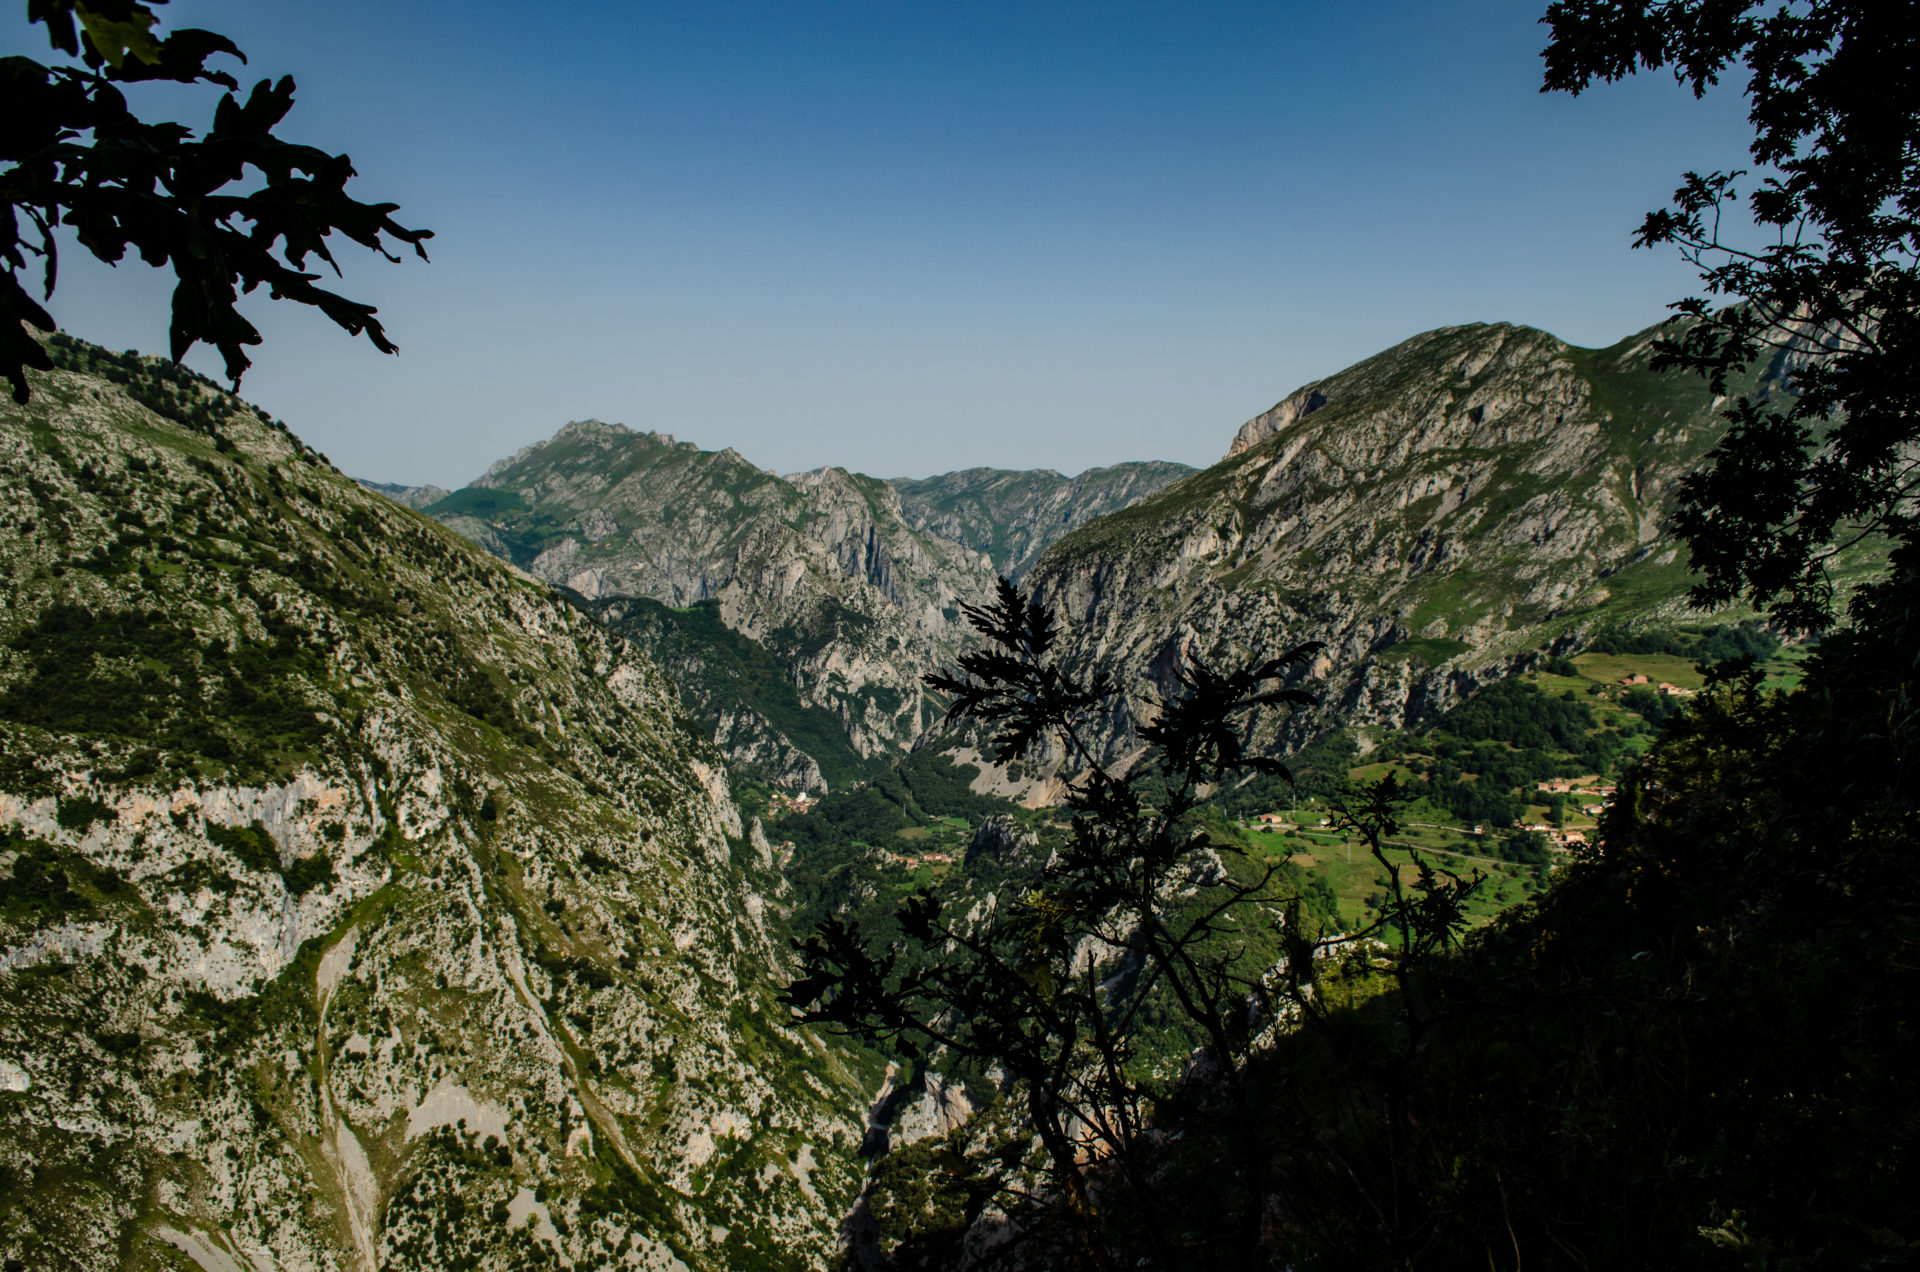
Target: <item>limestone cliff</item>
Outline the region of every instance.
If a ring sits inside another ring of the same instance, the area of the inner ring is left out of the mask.
[[[858,1182],[857,1148],[877,1071],[788,1024],[769,989],[784,954],[772,910],[780,886],[764,836],[740,823],[714,751],[656,666],[544,585],[340,475],[282,429],[185,372],[60,342],[61,371],[35,377],[31,407],[0,406],[0,565],[9,602],[0,613],[0,1259],[31,1269],[217,1268],[241,1272],[489,1267],[822,1267]]]
[[[1399,726],[1419,721],[1546,649],[1571,647],[1595,624],[1679,617],[1689,576],[1682,547],[1662,529],[1678,480],[1700,462],[1725,427],[1704,384],[1692,376],[1650,370],[1652,330],[1603,350],[1577,349],[1543,332],[1498,323],[1430,331],[1293,394],[1241,428],[1225,460],[1055,542],[1027,577],[1036,594],[1059,607],[1068,631],[1063,657],[1080,667],[1105,666],[1139,687],[1102,741],[1117,756],[1132,748],[1132,727],[1190,656],[1236,663],[1312,638],[1329,645],[1311,678],[1324,706],[1267,743],[1283,747],[1332,724]],[[1057,792],[1044,767],[1000,788],[1043,802]],[[1767,389],[1758,376],[1740,387]]]

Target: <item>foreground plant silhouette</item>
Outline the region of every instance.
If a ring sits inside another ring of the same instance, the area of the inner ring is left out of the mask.
[[[1782,627],[1817,631],[1844,613],[1827,568],[1843,548],[1881,534],[1911,553],[1920,547],[1920,472],[1913,460],[1920,433],[1915,387],[1920,345],[1920,85],[1914,74],[1920,43],[1911,6],[1874,0],[1555,0],[1541,20],[1552,28],[1542,90],[1573,93],[1645,71],[1667,71],[1701,97],[1725,80],[1739,84],[1750,105],[1752,171],[1687,172],[1668,207],[1648,213],[1635,237],[1636,247],[1672,246],[1699,271],[1706,295],[1679,301],[1672,335],[1658,342],[1652,367],[1694,369],[1731,400],[1724,413],[1730,425],[1704,468],[1683,482],[1674,524],[1691,548],[1698,602],[1715,606],[1744,595]],[[1729,376],[1768,363],[1779,368],[1782,392],[1747,394],[1729,388]]]
[[[999,1070],[1020,1107],[997,1144],[975,1141],[975,1162],[935,1161],[954,1189],[974,1189],[972,1215],[997,1198],[1021,1238],[1079,1267],[1186,1266],[1195,1261],[1260,1262],[1266,1157],[1245,1076],[1247,1058],[1275,1024],[1311,1000],[1312,965],[1330,946],[1395,931],[1398,948],[1379,947],[1387,964],[1410,965],[1452,937],[1468,883],[1443,884],[1422,866],[1421,885],[1405,890],[1390,865],[1394,900],[1365,932],[1329,937],[1312,934],[1278,864],[1256,864],[1200,827],[1194,814],[1209,787],[1240,771],[1287,775],[1278,760],[1247,753],[1243,740],[1253,712],[1312,703],[1296,682],[1321,646],[1315,641],[1230,672],[1192,658],[1156,719],[1137,730],[1155,758],[1118,773],[1086,745],[1086,727],[1117,692],[1104,674],[1077,679],[1054,663],[1055,616],[1002,579],[995,604],[966,610],[986,647],[961,659],[958,673],[927,678],[953,700],[948,716],[993,726],[992,755],[1005,764],[1051,744],[1076,777],[1067,788],[1071,835],[1051,853],[1032,888],[982,919],[949,917],[930,889],[908,899],[899,918],[907,947],[876,951],[869,935],[836,916],[799,944],[803,967],[785,994],[800,1019],[834,1026],[898,1053]],[[1219,1137],[1225,1157],[1203,1216],[1165,1194],[1150,1158],[1176,1122]],[[1374,788],[1342,818],[1378,842],[1391,828],[1392,782]],[[1154,1062],[1145,1043],[1174,1031],[1198,1043],[1186,1065]]]

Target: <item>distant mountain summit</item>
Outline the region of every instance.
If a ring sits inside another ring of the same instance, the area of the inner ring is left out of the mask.
[[[587,419],[568,424],[551,437],[494,464],[474,484],[425,506],[424,511],[538,577],[574,592],[611,625],[676,663],[683,693],[710,722],[733,758],[779,786],[816,787],[899,755],[943,709],[924,692],[920,677],[956,654],[968,639],[958,608],[985,595],[994,575],[985,554],[912,528],[889,484],[835,467],[784,477],[755,466],[733,450],[707,451],[669,436]],[[763,708],[727,686],[748,663],[759,669],[748,681],[762,684],[770,667],[786,682],[779,710]],[[711,608],[713,620],[672,614],[690,607]],[[826,712],[838,725],[823,731],[816,712]],[[710,643],[723,630],[745,639]]]
[[[382,482],[359,478],[359,485],[381,494],[404,506],[419,509],[445,498],[449,492],[443,488],[434,485],[410,486],[398,483]]]
[[[429,500],[419,488],[394,487],[391,492],[533,574],[575,593],[607,623],[673,667],[682,692],[735,763],[774,785],[795,789],[836,787],[883,769],[935,721],[943,706],[925,694],[921,678],[972,644],[959,607],[986,598],[996,573],[1020,574],[1048,544],[1096,516],[1117,509],[1193,470],[1177,464],[1149,462],[1094,469],[1070,479],[1057,473],[976,469],[920,480],[887,482],[835,467],[782,476],[755,466],[731,448],[709,452],[670,436],[587,419],[494,464],[470,487]]]

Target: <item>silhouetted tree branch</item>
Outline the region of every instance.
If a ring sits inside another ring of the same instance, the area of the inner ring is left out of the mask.
[[[344,191],[354,172],[349,157],[281,139],[274,132],[292,108],[293,79],[258,81],[242,100],[234,74],[207,64],[214,57],[246,58],[226,36],[192,28],[159,35],[153,0],[27,0],[28,21],[45,24],[52,48],[80,64],[49,66],[19,55],[0,59],[0,252],[0,366],[18,403],[28,400],[26,368],[52,369],[48,355],[24,327],[53,331],[55,323],[41,302],[51,299],[58,280],[58,233],[64,225],[98,260],[117,265],[131,250],[149,265],[170,267],[176,275],[169,349],[176,362],[199,341],[219,348],[234,388],[250,364],[243,347],[260,343],[260,332],[237,310],[238,295],[265,286],[270,296],[312,306],[352,335],[364,334],[382,353],[396,351],[371,306],[318,286],[309,258],[340,272],[328,240],[336,232],[394,262],[385,241],[410,244],[422,260],[429,231],[405,228],[392,218],[397,204],[359,202]],[[176,123],[143,121],[131,110],[118,85],[149,80],[225,88],[204,136]],[[21,277],[38,260],[41,298],[31,296]],[[259,183],[252,189],[234,190],[250,173]]]
[[[1678,302],[1675,334],[1660,341],[1654,366],[1695,369],[1722,395],[1735,375],[1769,363],[1776,372],[1776,394],[1738,394],[1725,413],[1731,425],[1704,469],[1683,481],[1675,522],[1704,577],[1693,593],[1698,604],[1718,605],[1743,594],[1788,628],[1819,629],[1835,619],[1835,592],[1826,573],[1837,543],[1879,533],[1910,546],[1920,541],[1914,462],[1920,440],[1920,102],[1920,34],[1909,7],[1863,0],[1558,0],[1543,19],[1553,30],[1542,91],[1582,92],[1593,83],[1664,68],[1700,96],[1731,71],[1745,79],[1755,171],[1688,172],[1668,207],[1648,214],[1635,237],[1635,246],[1671,245],[1700,270],[1707,294]],[[1771,241],[1748,242],[1730,227],[1749,220]]]

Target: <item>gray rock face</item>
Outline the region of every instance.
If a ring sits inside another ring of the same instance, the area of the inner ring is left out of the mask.
[[[1297,392],[1260,415],[1243,424],[1231,444],[1225,458],[1232,458],[1308,415],[1326,404],[1327,398],[1317,387],[1310,386]]]
[[[985,556],[908,526],[896,493],[888,484],[834,467],[783,478],[751,465],[734,451],[705,452],[665,436],[592,421],[569,424],[549,440],[493,465],[475,485],[431,506],[432,515],[533,574],[595,601],[642,596],[680,607],[711,600],[727,627],[758,642],[789,666],[790,679],[806,703],[835,713],[854,751],[864,757],[898,754],[934,717],[919,677],[953,654],[967,638],[958,607],[983,595],[993,578]]]
[[[977,856],[984,855],[1004,859],[1034,848],[1037,843],[1037,836],[1007,816],[996,815],[985,818],[977,828],[967,850],[967,858],[970,862]]]
[[[223,409],[211,434],[153,414],[102,378],[62,371],[35,378],[32,406],[0,405],[0,555],[8,592],[0,639],[0,1257],[33,1268],[209,1267],[249,1271],[487,1266],[822,1267],[862,1173],[855,1155],[878,1068],[788,1024],[771,993],[785,954],[769,911],[781,888],[763,837],[743,832],[716,750],[694,735],[660,669],[534,579],[343,477],[246,408]]]
[[[420,509],[446,498],[450,492],[435,485],[411,486],[400,484],[359,479],[359,484],[407,507]]]
[[[893,479],[910,525],[989,556],[997,573],[1018,580],[1049,544],[1098,516],[1117,511],[1196,471],[1183,464],[1162,461],[1144,461],[1090,469],[1071,479],[1051,470],[1013,471],[978,467],[922,479]]]
[[[735,708],[718,712],[713,742],[731,761],[763,777],[775,786],[794,792],[827,793],[828,783],[818,762],[809,754],[798,747],[761,713],[747,708]]]
[[[1571,645],[1593,624],[1679,613],[1689,577],[1680,547],[1661,530],[1678,479],[1697,464],[1724,427],[1699,379],[1649,371],[1651,331],[1606,350],[1578,350],[1545,333],[1507,325],[1476,325],[1429,332],[1296,393],[1242,427],[1223,462],[1059,540],[1040,559],[1026,581],[1061,612],[1068,631],[1063,657],[1080,668],[1107,667],[1128,683],[1165,695],[1187,659],[1237,664],[1315,638],[1329,646],[1308,677],[1324,705],[1286,725],[1264,719],[1255,730],[1265,744],[1284,748],[1333,723],[1400,726],[1424,719],[1545,648]],[[1121,762],[1133,750],[1133,722],[1152,710],[1149,693],[1137,692],[1105,729],[1101,744]],[[1027,780],[1025,798],[1046,801],[1059,789],[1044,770]]]

